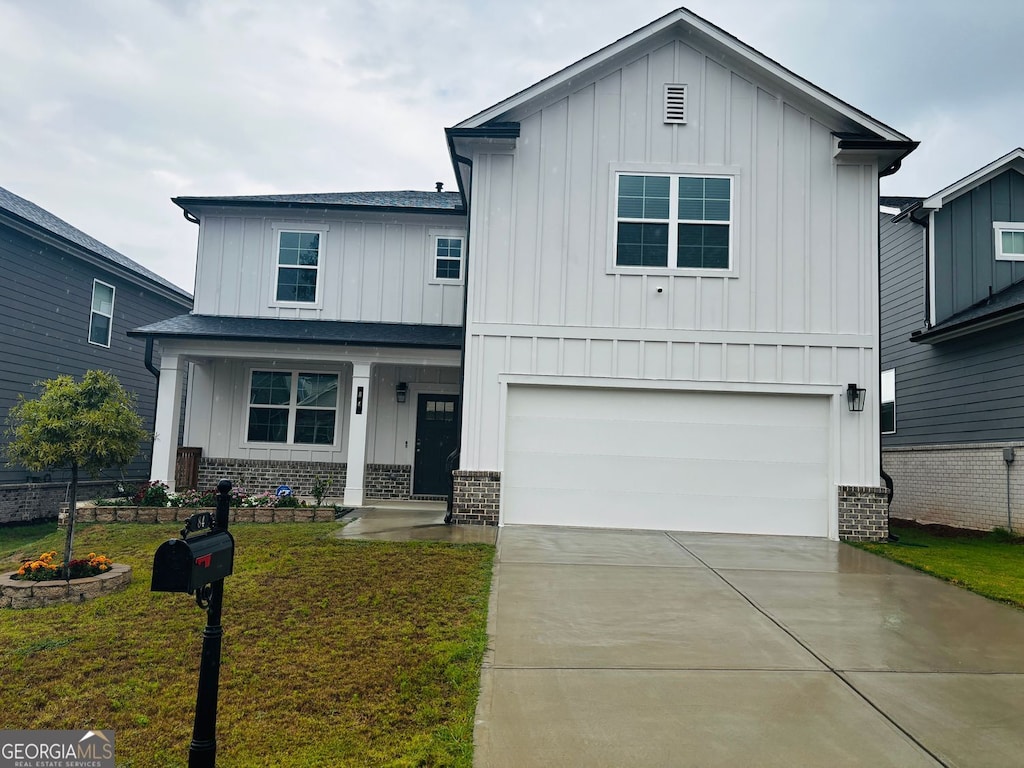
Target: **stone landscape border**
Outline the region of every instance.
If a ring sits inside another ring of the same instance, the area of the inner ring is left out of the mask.
[[[132,581],[132,571],[130,566],[116,563],[107,572],[94,576],[67,581],[59,580],[42,581],[20,580],[13,579],[16,571],[0,575],[0,608],[25,609],[45,607],[65,603],[81,603],[101,596],[123,591]]]
[[[197,512],[215,512],[215,508],[173,507],[101,506],[97,507],[81,507],[76,510],[76,522],[160,523],[183,522]],[[336,511],[334,507],[287,507],[277,508],[255,507],[232,507],[230,511],[230,523],[333,522],[336,518]]]

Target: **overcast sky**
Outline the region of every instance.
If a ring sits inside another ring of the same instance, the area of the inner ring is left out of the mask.
[[[442,130],[678,7],[674,0],[521,0],[517,3],[469,0],[0,0],[0,186],[30,200],[183,287],[193,290],[197,230],[168,199],[175,196],[413,189],[431,189],[438,179],[455,188]],[[690,0],[687,7],[800,75],[922,143],[896,176],[883,181],[882,194],[928,195],[1024,143],[1024,68],[1021,54],[1024,4],[1019,0]]]

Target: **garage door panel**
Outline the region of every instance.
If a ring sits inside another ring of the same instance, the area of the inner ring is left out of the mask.
[[[557,454],[569,452],[599,456],[629,456],[686,458],[691,459],[758,460],[778,449],[780,437],[777,426],[706,423],[680,425],[676,422],[641,422],[627,418],[606,419],[599,416],[593,420],[528,417],[509,429],[508,441],[524,451]],[[786,431],[791,443],[787,451],[794,460],[816,463],[820,461],[820,446],[828,433],[823,427],[791,425]]]
[[[828,399],[821,397],[513,386],[508,389],[505,463],[502,480],[502,520],[506,523],[549,524],[825,536],[828,532],[829,456]]]

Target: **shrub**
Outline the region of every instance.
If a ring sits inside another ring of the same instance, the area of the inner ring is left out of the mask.
[[[328,494],[333,482],[329,477],[325,478],[318,475],[315,478],[311,488],[311,494],[314,498],[317,506],[322,506],[324,500]]]
[[[170,497],[168,493],[168,487],[165,483],[158,481],[153,481],[141,487],[134,497],[134,501],[137,505],[142,506],[161,507],[168,506],[170,502]]]

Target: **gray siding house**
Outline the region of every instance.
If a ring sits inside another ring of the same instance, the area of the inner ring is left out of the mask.
[[[894,480],[893,517],[981,529],[1004,527],[1024,530],[1024,403],[1020,396],[1024,383],[1024,357],[1020,354],[1024,333],[1024,150],[1019,148],[926,199],[881,200],[902,209],[898,215],[880,215],[881,369],[883,466]]]
[[[19,395],[32,396],[36,393],[35,382],[62,374],[79,376],[91,368],[112,371],[127,389],[137,394],[139,412],[152,430],[157,380],[144,365],[144,341],[126,336],[127,329],[189,311],[192,305],[192,296],[178,287],[27,200],[0,187],[0,253],[6,278],[0,282],[0,305],[4,310],[5,328],[0,337],[0,419],[4,421]],[[34,516],[36,507],[48,514],[57,510],[46,501],[48,490],[63,496],[65,476],[62,472],[37,473],[0,461],[0,522]],[[136,481],[148,478],[150,449],[147,444],[123,475]]]

